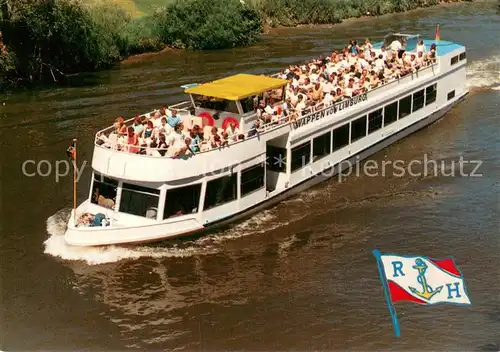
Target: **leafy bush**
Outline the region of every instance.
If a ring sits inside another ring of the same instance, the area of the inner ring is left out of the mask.
[[[96,53],[100,59],[95,64],[97,68],[109,65],[121,59],[128,48],[129,44],[128,40],[123,35],[131,19],[124,9],[113,3],[98,3],[100,4],[88,8],[87,11],[92,28],[91,37],[87,39],[91,42],[95,39],[97,44]]]
[[[132,19],[127,25],[122,33],[123,40],[126,42],[126,48],[123,54],[130,55],[161,50],[164,46],[157,35],[156,25],[151,17],[141,17]]]
[[[68,73],[95,69],[108,66],[119,58],[119,49],[114,41],[114,33],[110,33],[100,24],[92,20],[90,13],[75,3],[67,1],[38,1],[20,11],[6,23],[3,30],[5,42],[9,51],[15,53],[17,58],[16,67],[19,74],[30,80],[38,79],[40,80],[47,76],[54,76],[59,73]]]
[[[366,15],[379,15],[392,12],[406,11],[414,8],[434,5],[438,3],[438,0],[259,0],[255,0],[255,4],[268,24],[275,26],[281,25],[288,26],[294,26],[300,24],[313,24],[336,23],[340,22],[344,19]]]
[[[338,15],[343,11],[336,11],[336,5],[330,0],[264,0],[259,3],[259,8],[262,14],[270,25],[275,26],[280,25],[291,26],[299,24],[326,23],[338,23],[343,18]]]
[[[195,49],[219,49],[247,45],[253,42],[262,29],[262,22],[259,14],[256,9],[237,0],[197,0],[185,1],[180,0],[165,8],[157,10],[153,16],[153,21],[156,25],[157,36],[166,45],[177,47]]]

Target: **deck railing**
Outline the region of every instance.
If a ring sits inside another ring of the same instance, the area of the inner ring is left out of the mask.
[[[188,109],[178,107],[187,104],[189,107],[191,102],[187,101],[183,101],[183,102],[168,106],[166,107],[169,109],[176,109],[179,113],[179,117],[190,115],[190,113]],[[134,121],[137,116],[142,117],[150,116],[151,113],[154,113],[158,111],[157,108],[156,110],[135,116],[128,119],[124,121],[126,124]],[[96,142],[97,140],[99,135],[104,133],[107,132],[112,132],[114,129],[114,125],[112,125],[98,131],[95,136]]]
[[[235,144],[244,142],[255,138],[259,135],[270,132],[285,125],[289,125],[294,124],[302,120],[309,119],[314,114],[333,108],[334,113],[340,110],[341,105],[346,105],[346,101],[350,106],[350,101],[363,96],[361,100],[365,100],[376,93],[382,92],[381,90],[418,79],[421,75],[435,69],[438,64],[438,60],[428,66],[399,78],[389,81],[378,87],[371,89],[367,92],[349,99],[343,99],[337,102],[333,102],[320,108],[316,107],[312,107],[303,111],[300,115],[292,109],[289,110],[287,116],[282,117],[276,121],[265,124],[259,127],[256,135],[240,140],[234,141],[228,145],[197,152],[187,156],[190,156],[230,147]],[[107,149],[119,150],[126,153],[129,148],[138,149],[146,149],[146,154],[149,151],[161,151],[170,149],[168,148],[154,148],[134,145],[130,145],[125,143],[118,143]],[[167,107],[170,109],[176,109],[180,114],[178,115],[191,116],[187,107],[191,107],[190,101],[184,101]],[[104,148],[101,144],[98,144],[99,136],[102,134],[113,131],[114,126],[110,126],[99,131],[95,137],[95,145]],[[168,157],[166,156],[151,155],[145,154],[139,154],[145,157]],[[132,117],[124,122],[127,123],[133,121],[136,117]],[[158,110],[153,110],[152,112],[146,113],[138,116],[146,116]],[[209,141],[203,141],[203,143],[209,143]],[[280,74],[275,74],[271,76],[277,76]]]

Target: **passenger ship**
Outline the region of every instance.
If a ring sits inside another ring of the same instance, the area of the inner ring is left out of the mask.
[[[95,143],[92,163],[93,173],[88,199],[78,206],[69,219],[65,239],[68,244],[78,246],[92,246],[152,242],[200,232],[212,226],[246,217],[335,175],[349,165],[364,159],[410,134],[438,120],[468,93],[466,82],[466,55],[464,46],[448,41],[424,39],[426,50],[433,42],[437,47],[437,61],[431,65],[351,99],[339,102],[296,119],[261,126],[256,135],[225,147],[197,153],[188,157],[176,158],[126,153]],[[257,118],[255,110],[247,110],[243,101],[249,97],[261,96],[271,89],[284,88],[288,81],[271,77],[240,74],[204,84],[194,84],[184,88],[191,99],[169,107],[177,109],[184,122],[195,124],[203,115],[218,116],[211,122],[221,128],[225,120],[238,121],[240,132],[247,133]],[[372,50],[378,55],[383,44],[387,46],[395,38],[406,39],[406,52],[414,52],[419,35],[390,34],[381,42],[374,44]],[[88,227],[76,225],[76,220],[82,213],[103,214],[109,219],[103,226]],[[224,100],[227,111],[214,110],[198,105],[194,97],[200,95]],[[104,207],[95,197],[96,192],[114,201],[114,207]],[[111,127],[99,132],[112,131]],[[282,162],[269,162],[283,158]]]

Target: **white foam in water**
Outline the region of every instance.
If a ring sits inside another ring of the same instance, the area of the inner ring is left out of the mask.
[[[216,243],[221,243],[228,240],[239,238],[250,235],[261,234],[275,229],[279,227],[286,226],[290,221],[278,221],[276,215],[274,215],[272,210],[265,210],[260,213],[233,227],[228,231],[220,235],[216,235],[208,236]]]
[[[209,246],[198,247],[194,245],[185,248],[169,247],[157,247],[135,246],[126,247],[116,246],[88,247],[69,246],[64,239],[64,234],[66,229],[66,225],[71,210],[65,209],[59,211],[47,219],[47,231],[50,236],[44,243],[45,247],[44,253],[66,260],[75,261],[84,261],[90,265],[102,264],[116,262],[125,259],[137,259],[143,257],[155,258],[172,257],[184,257],[194,255],[203,255],[217,252],[217,249]]]
[[[480,59],[473,62],[467,67],[467,83],[469,88],[488,88],[496,90],[500,90],[500,54],[484,59]]]
[[[186,242],[186,247],[181,248],[177,246],[163,247],[131,246],[124,247],[120,246],[85,247],[71,246],[66,243],[64,239],[64,234],[66,230],[66,224],[69,218],[71,209],[62,209],[47,219],[47,231],[50,236],[44,243],[45,247],[44,253],[66,260],[73,261],[83,261],[90,265],[94,265],[117,262],[126,259],[137,259],[143,257],[155,258],[184,257],[195,255],[205,255],[215,253],[222,249],[220,245],[224,242],[230,240],[253,234],[263,233],[281,226],[285,226],[288,222],[279,222],[269,209],[233,227],[226,231],[216,234],[203,237],[193,242]]]

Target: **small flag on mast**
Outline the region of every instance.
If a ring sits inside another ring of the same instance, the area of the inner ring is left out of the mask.
[[[452,258],[438,260],[423,256],[404,256],[388,254],[381,254],[377,249],[372,252],[377,260],[380,275],[384,290],[385,296],[391,316],[396,337],[400,336],[398,319],[393,304],[399,301],[407,301],[425,305],[432,305],[446,303],[461,305],[472,305],[466,290],[464,278]]]
[[[438,23],[436,27],[435,40],[438,41],[440,40],[440,26]]]
[[[76,160],[76,139],[73,139],[73,141],[72,143],[68,148],[66,152],[69,159],[73,161]]]

